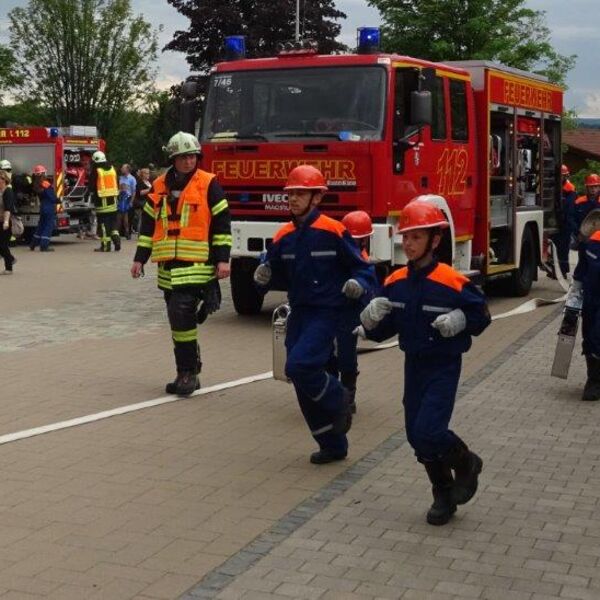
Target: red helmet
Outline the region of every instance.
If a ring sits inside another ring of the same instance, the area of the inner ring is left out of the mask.
[[[596,186],[600,185],[600,176],[594,173],[587,176],[584,183],[586,187],[589,186]]]
[[[561,174],[562,176],[566,176],[570,175],[570,171],[567,165],[563,164],[561,167]]]
[[[46,175],[47,171],[46,167],[40,164],[34,166],[32,172],[33,175]]]
[[[412,230],[438,227],[443,228],[449,227],[449,224],[441,210],[436,206],[430,202],[423,200],[413,200],[402,210],[399,225],[399,232],[404,233]]]
[[[296,189],[317,190],[325,191],[328,189],[323,175],[315,166],[304,164],[296,167],[289,172],[287,181],[284,190]]]
[[[345,215],[341,221],[353,238],[358,239],[367,237],[373,234],[372,222],[370,216],[364,211],[354,211]]]

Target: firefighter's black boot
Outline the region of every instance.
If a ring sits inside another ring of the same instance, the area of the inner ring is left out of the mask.
[[[356,385],[358,374],[358,372],[349,373],[347,372],[341,372],[340,378],[342,385],[346,390],[351,412],[352,414],[356,414]]]
[[[336,434],[346,434],[350,430],[352,423],[352,414],[348,392],[344,387],[343,390],[343,406],[341,410],[334,418],[332,424],[332,432]]]
[[[457,507],[452,498],[452,493],[454,485],[454,481],[450,467],[442,461],[423,462],[432,487],[432,492],[434,501],[426,515],[426,519],[429,524],[438,526],[446,524],[456,511]]]
[[[582,401],[596,401],[600,400],[600,360],[591,355],[586,355],[587,373],[587,380],[585,384],[582,396]]]
[[[178,373],[176,381],[176,395],[186,397],[191,395],[200,386],[199,379],[195,371],[182,371]]]
[[[179,375],[179,373],[176,378],[173,382],[167,383],[165,387],[165,392],[168,394],[173,394],[177,393],[177,386]],[[202,369],[202,363],[200,359],[200,350],[199,346],[197,347],[198,357],[196,372],[198,374],[200,374]],[[200,381],[198,376],[197,378],[195,391],[196,390],[200,389],[201,386]]]
[[[121,240],[120,235],[114,235],[112,236],[111,237],[112,242],[114,245],[115,251],[118,252],[121,250]]]
[[[455,484],[452,491],[452,501],[456,504],[461,505],[470,501],[476,493],[478,485],[478,477],[482,470],[483,462],[479,456],[469,450],[467,446],[461,440],[450,452],[444,460],[445,464],[453,469],[455,473]]]
[[[332,462],[344,460],[348,454],[345,452],[335,452],[332,450],[325,448],[311,454],[310,459],[311,464],[327,464]]]

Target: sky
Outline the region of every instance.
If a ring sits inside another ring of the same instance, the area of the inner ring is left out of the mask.
[[[551,32],[551,40],[558,53],[569,55],[578,54],[576,66],[569,74],[567,80],[568,89],[565,99],[566,108],[575,110],[579,116],[600,118],[600,70],[597,66],[598,42],[598,24],[600,20],[600,0],[527,0],[526,7],[545,11],[547,24]],[[143,15],[150,22],[164,25],[159,37],[161,49],[171,40],[175,30],[187,28],[189,22],[164,0],[132,0],[134,12]],[[342,23],[341,41],[349,45],[354,45],[356,28],[360,26],[378,26],[381,21],[378,12],[367,4],[367,0],[336,0],[336,6],[348,16]],[[183,53],[165,52],[159,56],[157,86],[167,88],[173,84],[181,82],[190,72]],[[7,13],[16,6],[26,6],[26,0],[0,0],[0,43],[8,43],[8,26]]]

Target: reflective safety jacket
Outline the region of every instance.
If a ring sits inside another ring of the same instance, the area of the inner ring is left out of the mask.
[[[383,289],[379,295],[388,298],[393,304],[393,311],[383,319],[375,329],[366,332],[368,337],[377,341],[382,341],[397,334],[400,348],[408,354],[424,355],[457,355],[467,351],[471,346],[471,336],[481,334],[490,323],[491,319],[484,295],[464,276],[446,264],[435,261],[421,269],[415,269],[412,264],[395,271],[385,280]],[[445,338],[431,325],[436,318],[457,308],[464,312],[467,322],[466,329],[453,337]]]
[[[166,290],[184,286],[204,285],[215,278],[215,264],[229,261],[232,240],[230,211],[224,193],[215,176],[199,169],[187,175],[177,174],[172,166],[164,176],[159,177],[154,181],[143,207],[137,248],[134,261],[144,264],[150,259],[159,263],[158,282],[160,288]]]
[[[117,213],[118,180],[115,168],[107,163],[102,163],[103,166],[97,165],[93,166],[88,185],[91,189],[96,212],[98,214]]]
[[[376,286],[374,268],[361,257],[360,251],[343,224],[322,214],[315,208],[301,225],[293,221],[282,226],[274,237],[264,260],[272,267],[272,277],[271,286],[287,290],[291,307],[321,307],[340,308],[346,306],[348,301],[341,291],[344,284],[350,278],[356,279],[365,290],[365,295],[370,293]]]
[[[149,203],[155,214],[156,222],[152,239],[152,248],[151,261],[162,262],[176,259],[187,262],[207,262],[209,254],[209,232],[211,217],[207,193],[210,184],[215,175],[198,169],[185,188],[179,193],[175,210],[173,210],[173,203],[169,202],[169,193],[165,181],[165,175],[158,177],[154,182],[152,191],[148,195]]]

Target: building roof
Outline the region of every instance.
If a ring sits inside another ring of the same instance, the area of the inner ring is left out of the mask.
[[[573,130],[567,131],[563,133],[563,143],[569,147],[567,151],[576,154],[583,155],[587,158],[596,160],[600,160],[600,129],[590,128],[580,128]]]

